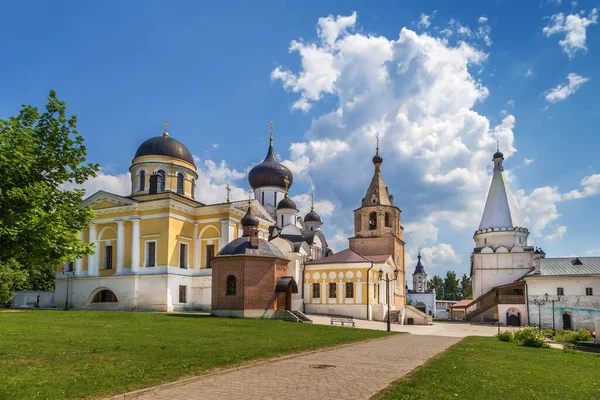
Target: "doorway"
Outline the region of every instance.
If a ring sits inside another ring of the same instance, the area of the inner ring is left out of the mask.
[[[572,330],[572,319],[570,314],[569,313],[565,313],[562,315],[563,319],[563,329],[568,330]]]

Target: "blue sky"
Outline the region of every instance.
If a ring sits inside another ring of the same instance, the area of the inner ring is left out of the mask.
[[[341,251],[352,232],[352,210],[358,207],[370,180],[376,131],[382,136],[383,176],[403,213],[408,271],[413,271],[416,246],[423,247],[426,270],[431,274],[468,271],[473,232],[477,228],[491,177],[491,159],[497,139],[507,158],[504,165],[523,217],[532,233],[530,243],[543,246],[549,256],[600,254],[598,200],[600,189],[597,124],[599,117],[600,28],[597,24],[600,1],[562,1],[430,2],[306,2],[300,5],[287,2],[240,3],[131,1],[125,2],[4,2],[1,7],[0,119],[17,113],[21,104],[42,105],[51,87],[79,118],[79,128],[86,141],[90,160],[102,164],[102,175],[85,185],[90,193],[100,188],[128,195],[128,167],[139,143],[162,132],[162,120],[169,120],[169,134],[185,143],[197,157],[201,175],[198,196],[209,203],[225,199],[224,183],[231,182],[239,199],[248,185],[244,173],[266,155],[269,120],[275,124],[275,146],[280,159],[296,173],[292,194],[306,211],[309,191],[314,188],[330,243]]]

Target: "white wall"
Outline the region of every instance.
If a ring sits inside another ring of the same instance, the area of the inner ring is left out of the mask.
[[[512,283],[526,275],[533,267],[533,254],[529,252],[518,252],[516,253],[508,253],[474,254],[473,260],[474,268],[472,279],[473,291],[473,298],[476,299],[485,294],[494,287],[507,284]]]
[[[420,302],[424,303],[426,307],[425,313],[427,314],[431,311],[431,316],[436,316],[437,311],[436,306],[435,293],[407,293],[406,298],[407,296],[407,301],[410,300],[415,308],[417,303]]]

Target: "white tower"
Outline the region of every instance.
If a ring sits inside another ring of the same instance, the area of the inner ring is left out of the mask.
[[[498,150],[493,156],[494,172],[480,225],[474,236],[475,246],[472,257],[471,274],[474,300],[497,286],[512,283],[520,278],[530,271],[533,266],[533,248],[527,246],[528,230],[524,225],[506,179],[503,174],[503,153]]]
[[[419,250],[418,257],[418,262],[415,268],[415,272],[413,274],[413,292],[418,293],[425,293],[427,290],[427,275],[421,262],[420,248]]]

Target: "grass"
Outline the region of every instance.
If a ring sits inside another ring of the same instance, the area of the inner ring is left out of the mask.
[[[380,399],[401,399],[405,400],[432,399],[440,400],[449,399],[500,399],[504,400],[539,399],[600,399],[600,380],[597,375],[600,370],[600,356],[586,353],[570,353],[553,349],[528,348],[514,343],[501,342],[495,338],[468,337],[403,378],[395,382],[376,397]]]
[[[265,320],[227,319],[185,314],[132,313],[80,311],[37,311],[0,311],[0,399],[60,399],[104,397],[158,384],[253,360],[315,349],[338,344],[385,336],[387,332]]]

